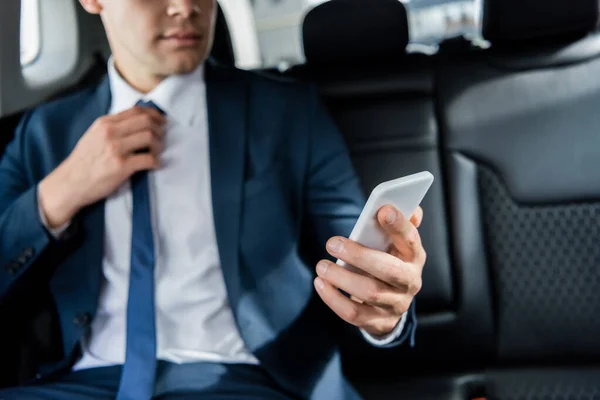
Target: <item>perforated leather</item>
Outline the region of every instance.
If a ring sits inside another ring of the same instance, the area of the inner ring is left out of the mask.
[[[598,340],[600,329],[600,202],[590,203],[575,203],[540,206],[521,205],[514,202],[499,178],[487,168],[480,168],[479,179],[490,263],[494,276],[498,314],[499,342],[499,352],[506,356],[524,358],[535,355],[543,358],[578,359],[593,354],[600,355],[600,344]]]
[[[600,369],[558,369],[556,370],[534,370],[516,371],[505,373],[491,373],[487,399],[492,400],[600,400]]]

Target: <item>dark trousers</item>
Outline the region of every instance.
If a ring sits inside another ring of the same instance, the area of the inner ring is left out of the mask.
[[[167,400],[190,400],[194,399],[215,400],[231,400],[235,399],[252,400],[289,400],[295,398],[281,390],[261,367],[252,365],[207,363],[174,364],[161,361],[158,365],[154,399]],[[56,381],[39,385],[0,390],[0,400],[83,400],[114,399],[118,389],[121,372],[121,366],[113,366],[82,370],[69,373]]]

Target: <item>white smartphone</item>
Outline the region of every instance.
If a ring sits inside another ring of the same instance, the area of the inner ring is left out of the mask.
[[[433,175],[427,171],[418,173],[381,183],[373,189],[349,237],[349,239],[359,243],[370,248],[381,251],[387,251],[391,243],[390,239],[378,222],[377,217],[378,212],[384,205],[391,205],[397,208],[406,218],[410,218],[422,201],[434,180]],[[352,268],[343,261],[338,259],[337,264],[348,268]]]

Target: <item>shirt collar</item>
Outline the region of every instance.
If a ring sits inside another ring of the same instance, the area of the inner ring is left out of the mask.
[[[165,112],[168,117],[185,126],[191,126],[195,124],[205,102],[204,63],[190,73],[182,75],[173,75],[166,78],[152,91],[144,95],[129,85],[116,69],[112,56],[108,63],[108,74],[112,98],[111,109],[112,114],[119,113],[135,106],[140,100],[153,102]]]

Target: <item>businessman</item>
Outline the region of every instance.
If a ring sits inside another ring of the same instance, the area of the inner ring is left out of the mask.
[[[423,216],[420,209],[410,220],[388,205],[379,211],[377,220],[393,241],[388,253],[372,250],[346,239],[365,202],[342,139],[311,86],[274,81],[250,72],[217,66],[207,59],[212,44],[216,10],[215,0],[79,0],[86,11],[101,16],[112,51],[106,79],[98,85],[32,110],[22,120],[0,163],[0,302],[26,297],[31,281],[48,285],[57,312],[62,360],[40,364],[29,384],[0,391],[0,399],[115,399],[356,399],[360,397],[342,376],[336,341],[340,327],[349,326],[375,346],[388,347],[413,339],[416,324],[413,298],[420,289],[425,255],[417,229]],[[314,241],[329,254],[313,268],[304,263],[298,247],[305,222]],[[359,273],[344,269],[329,260],[339,258],[358,268]]]

